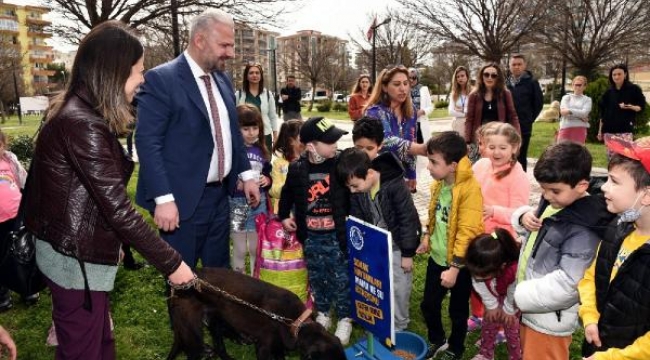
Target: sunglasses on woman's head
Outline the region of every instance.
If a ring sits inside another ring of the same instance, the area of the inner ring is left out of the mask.
[[[498,74],[496,73],[484,72],[483,75],[484,78],[489,78],[496,79],[498,78]]]

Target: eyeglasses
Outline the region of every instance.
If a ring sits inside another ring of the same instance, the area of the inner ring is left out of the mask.
[[[484,72],[483,75],[484,78],[489,78],[496,79],[498,78],[498,74],[496,73],[494,73]]]
[[[573,84],[573,86],[577,87],[581,87],[585,85],[580,83],[578,84]]]

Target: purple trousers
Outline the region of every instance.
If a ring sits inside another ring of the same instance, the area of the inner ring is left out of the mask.
[[[55,357],[56,360],[85,360],[89,359],[100,360],[114,360],[116,356],[114,339],[111,329],[109,311],[109,303],[108,292],[91,291],[92,308],[90,312],[83,308],[84,300],[84,290],[78,290],[64,289],[47,278],[47,283],[52,295],[52,317],[55,327],[58,344]]]
[[[481,347],[478,353],[489,359],[494,359],[495,341],[499,330],[503,327],[506,339],[508,352],[509,356],[509,360],[521,360],[522,356],[519,332],[520,326],[518,318],[512,326],[507,326],[502,322],[489,322],[483,319],[481,333]]]

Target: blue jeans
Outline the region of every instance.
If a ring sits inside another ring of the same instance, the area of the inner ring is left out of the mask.
[[[333,304],[339,319],[345,318],[350,316],[350,294],[348,270],[348,262],[347,258],[340,248],[338,240],[335,231],[329,232],[308,232],[308,237],[304,245],[304,255],[306,260],[309,280],[313,294],[317,311],[328,314]]]

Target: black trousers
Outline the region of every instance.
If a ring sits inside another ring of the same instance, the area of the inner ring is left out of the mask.
[[[527,154],[530,142],[531,135],[531,131],[527,133],[522,133],[522,142],[518,158],[518,162],[522,165],[524,171],[527,171]]]
[[[451,332],[448,342],[449,346],[448,350],[454,353],[456,356],[461,357],[465,349],[465,341],[468,327],[467,322],[469,315],[469,302],[472,285],[471,282],[471,277],[467,269],[461,269],[458,275],[455,285],[450,289],[442,287],[440,277],[441,273],[449,268],[438,265],[431,257],[428,261],[423,300],[420,306],[422,311],[423,316],[428,329],[428,339],[430,343],[439,345],[444,344],[446,337],[442,322],[442,302],[449,290],[451,293],[448,310],[451,323]]]

